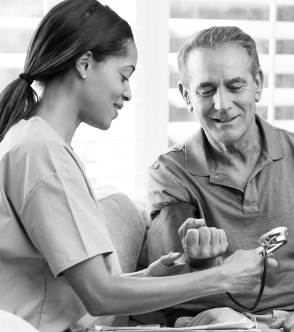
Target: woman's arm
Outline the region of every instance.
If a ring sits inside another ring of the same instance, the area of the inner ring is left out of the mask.
[[[255,250],[238,251],[226,259],[222,265],[203,271],[176,276],[152,278],[134,278],[118,277],[110,275],[105,264],[103,256],[99,255],[78,264],[64,271],[64,275],[84,304],[89,313],[94,316],[105,315],[116,315],[137,314],[156,310],[160,309],[196,298],[224,292],[238,293],[252,291],[257,284],[259,284],[262,271],[262,256],[258,254],[263,250],[259,248]],[[272,260],[276,266],[276,261]]]

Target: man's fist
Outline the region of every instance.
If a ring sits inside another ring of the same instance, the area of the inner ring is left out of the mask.
[[[215,258],[225,253],[227,249],[228,245],[227,238],[224,230],[213,227],[210,228],[206,226],[204,219],[200,219],[188,218],[179,229],[178,233],[181,239],[186,258],[188,259],[187,263],[191,263],[190,259],[195,260],[208,259]]]

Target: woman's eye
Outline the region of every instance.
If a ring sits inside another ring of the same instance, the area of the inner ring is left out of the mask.
[[[121,80],[124,84],[125,81],[129,81],[128,78],[127,78],[123,75],[121,75]]]

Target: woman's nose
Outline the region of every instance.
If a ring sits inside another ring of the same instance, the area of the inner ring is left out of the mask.
[[[127,81],[127,85],[125,91],[123,93],[123,97],[124,101],[130,101],[132,99],[132,95],[129,83]]]

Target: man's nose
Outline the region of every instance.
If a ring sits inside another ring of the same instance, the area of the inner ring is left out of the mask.
[[[124,101],[130,101],[132,99],[132,95],[129,83],[127,81],[126,87],[123,93],[123,97]]]
[[[214,108],[217,110],[221,111],[225,111],[231,108],[232,106],[232,101],[231,97],[232,97],[230,92],[225,89],[218,89],[216,93],[214,95]]]

